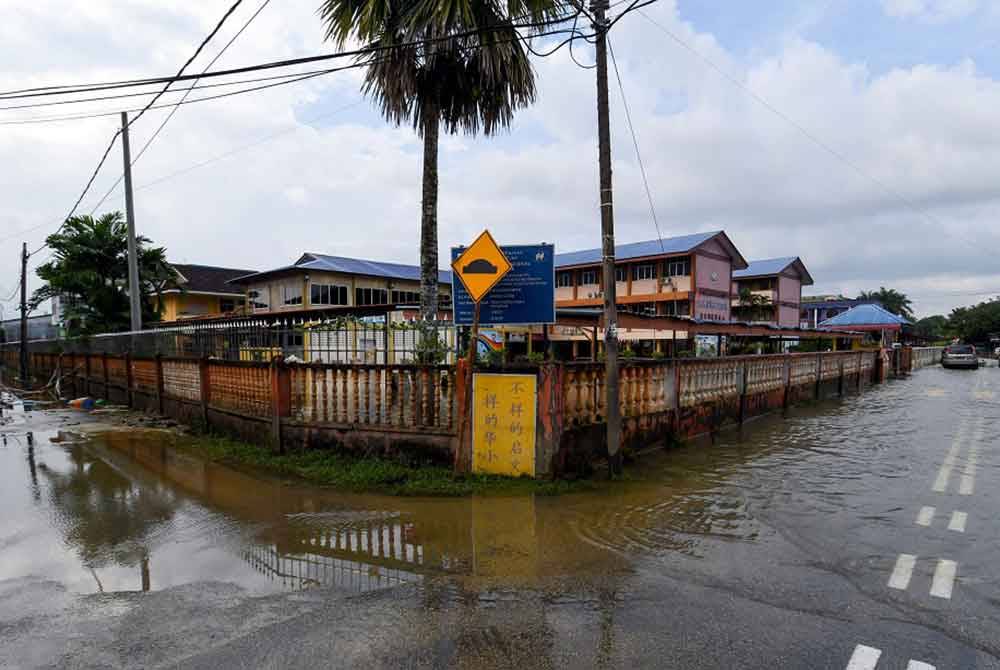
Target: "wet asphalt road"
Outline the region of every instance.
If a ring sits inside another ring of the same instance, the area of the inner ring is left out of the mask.
[[[354,496],[284,484],[199,463],[144,435],[128,431],[84,441],[65,435],[51,443],[64,414],[31,417],[36,446],[28,450],[20,422],[1,429],[11,434],[0,460],[0,667],[371,668],[772,668],[897,669],[1000,668],[1000,451],[1000,370],[948,371],[933,367],[854,396],[754,422],[742,432],[643,459],[631,468],[635,481],[561,498],[433,500]]]

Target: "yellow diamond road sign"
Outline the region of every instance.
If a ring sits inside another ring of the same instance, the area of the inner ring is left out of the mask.
[[[473,301],[477,303],[505,276],[511,271],[512,266],[487,229],[452,263],[452,269],[461,281]]]

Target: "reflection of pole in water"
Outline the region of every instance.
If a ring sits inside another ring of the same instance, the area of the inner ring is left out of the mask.
[[[29,471],[31,480],[32,496],[36,503],[40,501],[40,488],[38,480],[33,440],[29,432],[29,439],[27,451],[27,459],[29,466]]]
[[[142,592],[150,592],[150,574],[149,557],[148,553],[144,549],[141,561],[141,574]]]
[[[97,584],[99,593],[104,593],[103,585],[100,580],[96,572],[93,567],[89,567],[89,571],[90,571]]]
[[[613,590],[601,589],[598,594],[600,625],[600,636],[597,663],[598,668],[608,668],[613,666],[614,638],[614,612],[616,605],[616,598]]]

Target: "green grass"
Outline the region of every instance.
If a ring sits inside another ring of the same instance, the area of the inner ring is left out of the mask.
[[[494,475],[460,474],[440,465],[411,465],[382,458],[362,458],[329,450],[311,450],[282,454],[273,453],[268,448],[217,436],[191,436],[178,439],[176,446],[214,462],[254,468],[276,475],[295,477],[311,483],[357,492],[374,492],[392,495],[418,496],[519,495],[531,494],[551,496],[592,489],[599,485],[594,480],[539,480],[527,477],[514,478]]]

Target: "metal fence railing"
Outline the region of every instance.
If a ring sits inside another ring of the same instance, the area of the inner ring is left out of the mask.
[[[36,340],[29,343],[30,352],[122,355],[127,353],[139,357],[163,356],[170,358],[210,358],[233,361],[269,361],[278,355],[311,363],[388,365],[419,363],[442,364],[455,362],[457,347],[457,329],[451,322],[392,321],[382,318],[339,318],[326,321],[298,323],[285,322],[273,323],[249,319],[231,323],[189,325],[130,333],[107,334],[54,340]],[[19,343],[0,344],[2,350],[16,349]]]

